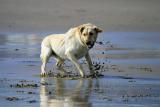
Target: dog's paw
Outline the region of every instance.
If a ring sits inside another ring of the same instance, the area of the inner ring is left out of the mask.
[[[47,74],[48,73],[42,72],[41,72],[40,76],[43,77],[45,77]]]

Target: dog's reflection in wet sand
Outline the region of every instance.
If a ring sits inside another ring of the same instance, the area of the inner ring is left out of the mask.
[[[66,80],[58,79],[54,80],[50,78],[43,78],[42,77],[41,82],[44,83],[40,88],[40,106],[43,107],[91,107],[91,105],[88,101],[88,99],[92,86],[92,80],[77,80],[75,83],[71,84],[67,84],[67,82]],[[48,84],[45,84],[46,83]],[[53,84],[54,83],[56,84]],[[87,86],[84,86],[85,85]]]

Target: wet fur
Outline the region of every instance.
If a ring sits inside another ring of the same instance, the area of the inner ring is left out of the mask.
[[[69,59],[77,68],[79,72],[82,77],[84,76],[84,71],[81,65],[79,64],[78,59],[79,59],[85,56],[86,59],[90,69],[90,71],[93,75],[94,72],[92,68],[93,67],[92,64],[91,59],[88,52],[89,50],[85,42],[82,37],[82,32],[85,28],[85,26],[91,27],[91,29],[93,25],[95,28],[95,25],[89,24],[83,24],[83,25],[73,28],[70,29],[67,33],[63,34],[56,34],[50,35],[44,38],[41,45],[41,54],[40,56],[42,61],[41,72],[42,75],[46,73],[46,65],[48,61],[51,56],[54,56],[57,61],[56,65],[59,67],[62,67],[63,62],[67,59]]]

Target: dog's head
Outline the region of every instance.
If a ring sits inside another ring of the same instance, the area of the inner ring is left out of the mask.
[[[96,41],[98,34],[99,33],[103,32],[102,31],[100,28],[92,24],[88,23],[86,24],[80,25],[78,28],[78,29],[80,36],[82,42],[86,45],[88,49],[91,49],[94,45]]]

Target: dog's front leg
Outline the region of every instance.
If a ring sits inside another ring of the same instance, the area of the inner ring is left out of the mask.
[[[84,77],[84,71],[82,67],[78,62],[77,58],[71,53],[73,52],[68,52],[70,51],[66,52],[66,54],[69,60],[71,60],[74,65],[76,66],[79,71],[81,76]]]
[[[93,64],[92,63],[89,53],[87,51],[87,55],[86,53],[85,57],[90,70],[90,73],[93,74],[95,73]]]

